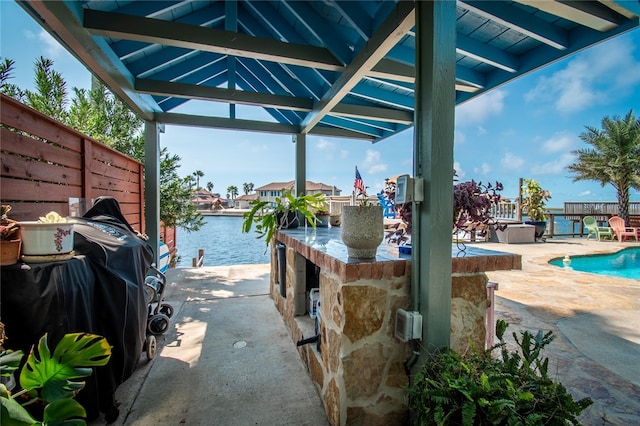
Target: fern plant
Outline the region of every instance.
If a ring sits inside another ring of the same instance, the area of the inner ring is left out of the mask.
[[[503,337],[508,326],[506,322],[498,319],[495,332],[500,342],[492,348],[480,352],[476,351],[463,356],[448,348],[436,354],[425,363],[409,388],[409,403],[416,425],[551,425],[580,424],[577,416],[592,403],[590,397],[575,401],[563,385],[551,379],[548,374],[549,359],[542,356],[543,349],[555,338],[552,332],[533,334],[527,331],[521,333],[520,339],[514,331],[513,336],[520,350],[509,352]],[[493,357],[493,350],[499,350],[500,358]]]
[[[52,353],[48,346],[46,333],[40,340],[37,349],[31,351],[20,373],[19,380],[21,390],[13,394],[0,382],[0,425],[59,425],[63,424],[76,425],[85,424],[86,411],[82,405],[72,398],[84,387],[85,382],[80,379],[92,375],[92,367],[105,366],[111,357],[111,348],[104,337],[85,333],[71,333],[63,336]],[[9,376],[17,370],[23,357],[22,351],[4,351],[0,351],[0,376]],[[39,423],[25,407],[39,402],[46,403],[43,414],[43,421]]]

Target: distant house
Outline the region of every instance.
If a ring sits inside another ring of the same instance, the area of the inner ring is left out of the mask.
[[[208,211],[220,209],[227,206],[227,200],[220,197],[220,194],[210,192],[204,189],[202,189],[193,192],[193,197],[190,201],[197,206],[198,211]]]
[[[258,195],[255,193],[251,194],[244,194],[237,197],[233,200],[233,208],[240,209],[246,209],[250,208],[249,203],[254,200],[258,199]]]
[[[290,191],[294,192],[295,181],[294,180],[286,182],[273,182],[255,189],[257,195],[260,200],[275,203],[276,197],[281,197],[283,191]],[[334,186],[327,185],[322,183],[318,183],[307,180],[305,186],[307,194],[323,193],[327,196],[340,195],[341,190]]]

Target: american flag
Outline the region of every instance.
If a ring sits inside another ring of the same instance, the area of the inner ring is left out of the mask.
[[[357,196],[362,194],[366,195],[366,190],[361,176],[356,165],[355,172],[355,179],[354,183],[355,195]]]

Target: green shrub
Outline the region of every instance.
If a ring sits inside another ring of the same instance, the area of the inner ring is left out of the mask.
[[[513,336],[520,351],[508,351],[503,337],[508,325],[500,319],[495,326],[499,344],[482,352],[477,351],[461,356],[449,348],[442,350],[425,363],[409,388],[409,404],[416,425],[550,425],[580,424],[577,418],[583,410],[592,404],[590,397],[575,401],[562,384],[553,381],[548,375],[548,358],[542,358],[542,351],[555,337],[551,331],[544,334],[541,330],[535,335],[527,331],[521,333],[521,340],[514,331]],[[493,350],[499,350],[501,356],[497,359],[492,356]]]

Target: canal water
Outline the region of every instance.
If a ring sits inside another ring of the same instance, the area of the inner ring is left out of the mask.
[[[192,258],[197,257],[198,249],[204,249],[204,266],[216,266],[250,264],[266,264],[270,262],[269,250],[265,251],[267,247],[263,239],[257,239],[253,228],[249,233],[241,233],[242,217],[238,216],[204,216],[205,225],[198,231],[189,233],[179,228],[177,232],[178,261],[176,267],[192,267]],[[571,233],[571,223],[564,218],[556,217],[555,233]]]
[[[179,260],[176,267],[192,267],[192,258],[197,257],[198,249],[204,249],[204,266],[215,266],[249,264],[266,264],[270,262],[270,256],[264,239],[256,239],[254,228],[248,233],[241,233],[243,217],[235,216],[204,216],[205,224],[199,231],[189,233],[179,228],[176,235]]]

